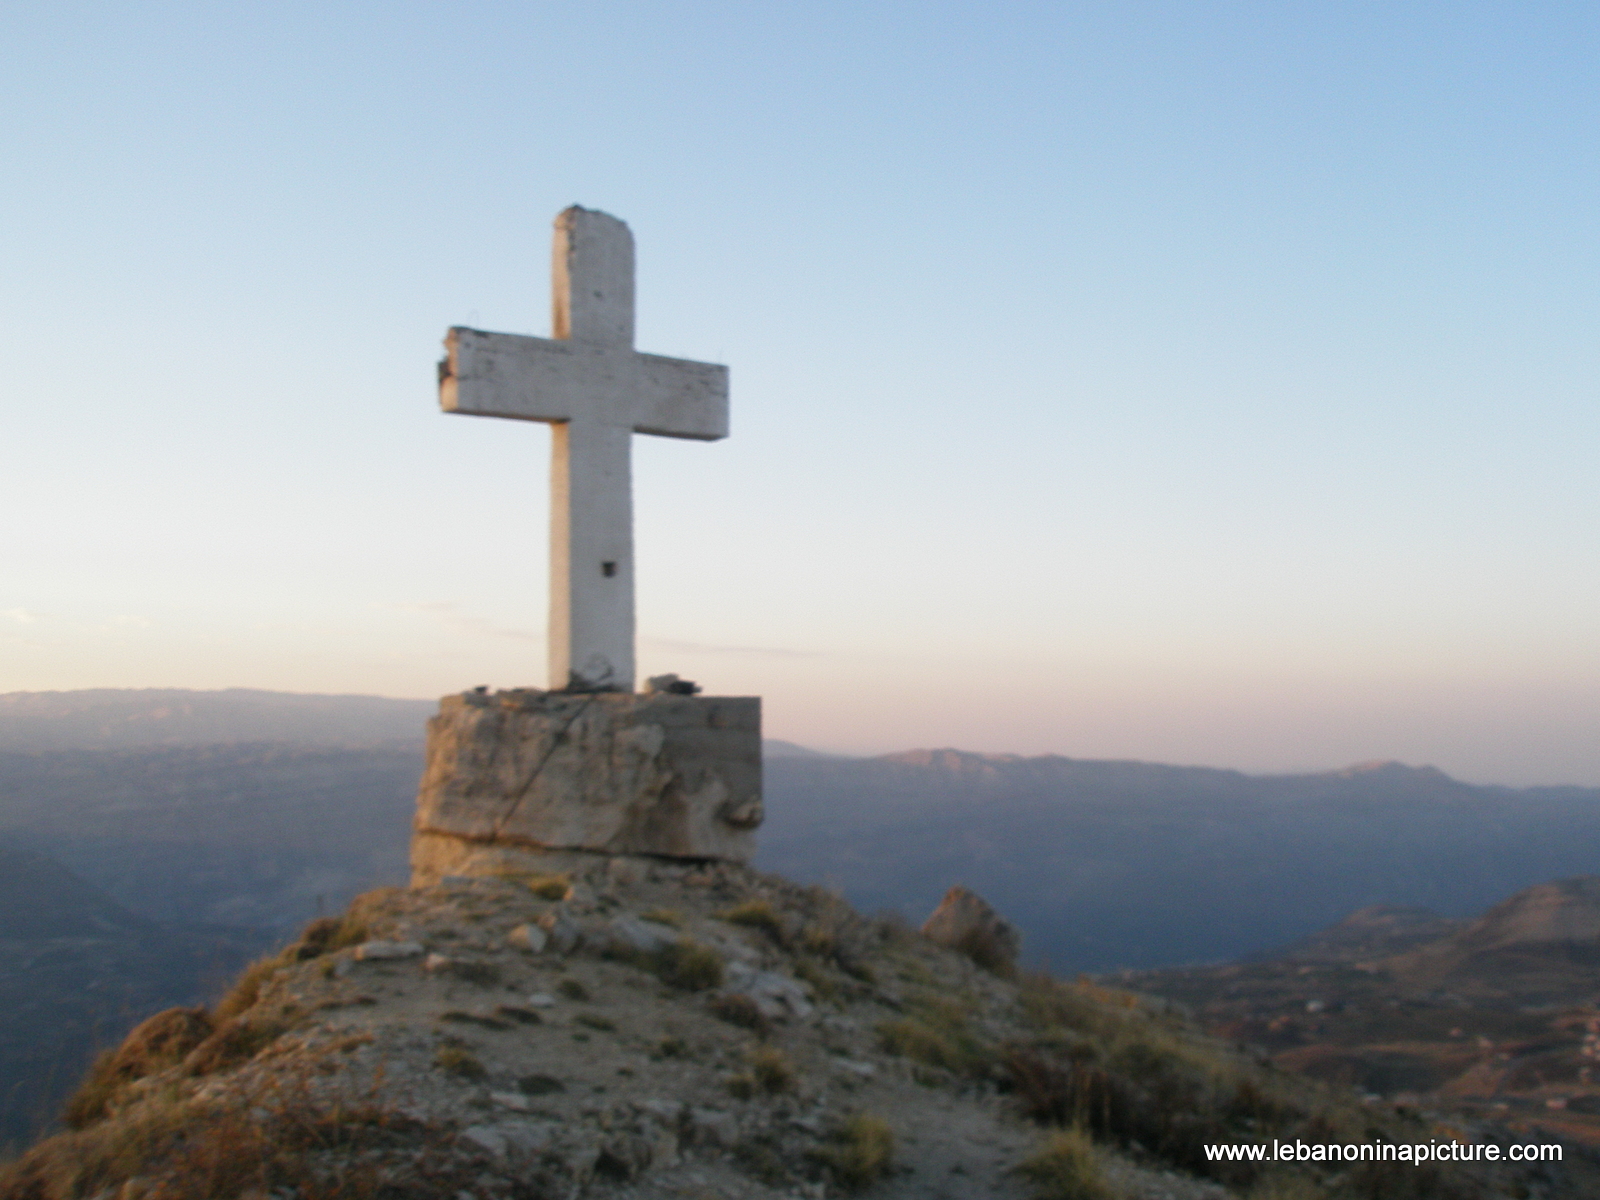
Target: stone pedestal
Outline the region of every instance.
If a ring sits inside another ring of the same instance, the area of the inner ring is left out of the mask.
[[[444,698],[428,729],[427,762],[419,794],[412,853],[413,884],[426,885],[445,875],[544,869],[555,851],[746,861],[754,850],[754,830],[762,821],[759,698],[617,693],[579,694],[520,689],[495,693],[472,692]]]

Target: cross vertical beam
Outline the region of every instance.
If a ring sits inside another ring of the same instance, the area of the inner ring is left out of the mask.
[[[634,348],[634,243],[627,224],[607,214],[574,206],[556,218],[552,259],[552,339],[453,328],[446,339],[447,357],[440,365],[440,403],[447,412],[552,423],[551,590],[548,631],[550,689],[574,691],[632,691],[635,677],[635,625],[631,482],[631,439],[633,432],[714,441],[728,434],[728,388],[726,367],[639,353]]]

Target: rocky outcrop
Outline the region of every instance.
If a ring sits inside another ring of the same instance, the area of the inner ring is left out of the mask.
[[[1020,933],[977,894],[964,887],[954,886],[946,894],[939,906],[923,925],[922,933],[934,942],[965,954],[982,967],[1003,975],[1014,972],[1021,943]]]
[[[475,692],[445,698],[429,723],[427,764],[419,792],[413,849],[414,882],[427,885],[447,875],[474,875],[538,867],[542,851],[575,851],[745,862],[754,849],[753,833],[762,820],[759,699],[696,696],[666,692],[647,694],[576,694],[520,689],[495,693]]]

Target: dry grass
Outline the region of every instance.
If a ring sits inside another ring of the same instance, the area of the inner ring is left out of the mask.
[[[184,1065],[189,1074],[199,1076],[213,1074],[247,1062],[292,1028],[293,1021],[287,1016],[268,1016],[264,1014],[234,1019],[221,1025],[186,1057]]]
[[[289,947],[281,957],[286,961],[302,961],[311,959],[365,942],[369,936],[367,924],[358,918],[347,914],[342,916],[317,918],[307,926],[296,943]]]
[[[1014,978],[1018,974],[1012,946],[1002,939],[994,929],[974,927],[963,934],[951,948],[965,955],[980,967],[1002,978]]]
[[[570,876],[563,874],[555,875],[529,875],[520,881],[536,896],[544,900],[559,901],[568,899],[572,892]]]
[[[62,1114],[63,1123],[72,1129],[81,1129],[103,1118],[128,1084],[175,1065],[212,1035],[216,1025],[203,1009],[173,1008],[154,1015],[135,1027],[117,1050],[105,1052],[98,1056],[83,1082],[68,1100]]]
[[[1072,985],[1033,975],[1022,981],[1020,998],[1039,1035],[1029,1044],[1009,1047],[1001,1059],[1015,1102],[1023,1113],[1044,1124],[1078,1126],[1099,1142],[1139,1149],[1172,1166],[1243,1191],[1264,1178],[1261,1167],[1246,1162],[1210,1162],[1203,1153],[1206,1143],[1265,1141],[1359,1142],[1377,1139],[1414,1140],[1418,1133],[1301,1079],[1265,1069],[1133,997],[1081,981]],[[1395,1164],[1367,1164],[1343,1177],[1337,1195],[1362,1200],[1464,1200],[1482,1194],[1466,1175],[1453,1169],[1366,1170]],[[1270,1184],[1296,1197],[1311,1185],[1279,1179]]]
[[[213,1016],[219,1023],[234,1018],[256,1004],[265,985],[284,964],[282,953],[258,960],[246,967],[229,990],[214,1007]]]
[[[778,945],[783,946],[786,940],[782,921],[770,902],[763,898],[746,902],[717,914],[719,919],[734,924],[759,930],[767,935]]]
[[[885,1176],[893,1169],[894,1136],[891,1127],[880,1118],[869,1114],[855,1114],[833,1132],[824,1145],[813,1152],[814,1157],[826,1169],[833,1184],[845,1192],[861,1191]]]
[[[721,958],[710,948],[689,938],[683,938],[653,956],[650,965],[656,975],[669,986],[688,991],[698,991],[720,986],[723,981],[723,968]]]
[[[1102,1172],[1098,1154],[1089,1136],[1079,1127],[1056,1132],[1032,1155],[1017,1167],[1017,1173],[1029,1181],[1035,1200],[1112,1200],[1113,1194]]]
[[[316,1096],[303,1078],[235,1097],[233,1103],[143,1103],[136,1113],[45,1140],[11,1165],[0,1168],[0,1200],[75,1200],[96,1195],[135,1194],[123,1186],[136,1177],[146,1184],[138,1194],[168,1200],[202,1200],[249,1195],[292,1194],[306,1200],[419,1200],[469,1187],[477,1169],[451,1153],[454,1131],[408,1119],[380,1100],[375,1089],[344,1100]]]
[[[487,1077],[488,1072],[479,1059],[463,1046],[450,1042],[442,1043],[436,1050],[434,1057],[435,1065],[446,1073],[459,1078],[471,1081],[481,1080]]]
[[[769,1047],[761,1047],[751,1051],[748,1057],[751,1074],[761,1092],[774,1095],[795,1090],[796,1072],[791,1060],[780,1050]]]
[[[961,1075],[978,1075],[989,1071],[992,1055],[968,1029],[966,1008],[961,1003],[945,999],[930,999],[917,1004],[909,1016],[880,1024],[877,1029],[880,1046],[886,1051],[925,1065]]]
[[[754,1001],[747,995],[737,993],[712,997],[707,1006],[713,1015],[726,1022],[754,1031],[764,1038],[771,1033],[771,1025]]]
[[[656,908],[641,914],[642,919],[667,926],[671,928],[682,930],[687,926],[687,920],[681,911],[673,909]]]

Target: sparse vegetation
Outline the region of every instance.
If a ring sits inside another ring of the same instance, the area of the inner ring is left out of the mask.
[[[70,1200],[99,1195],[158,1197],[162,1200],[212,1200],[219,1197],[292,1195],[327,1200],[419,1200],[469,1187],[478,1170],[469,1160],[448,1158],[455,1130],[406,1117],[370,1092],[341,1100],[315,1096],[302,1077],[258,1089],[238,1103],[224,1105],[192,1101],[144,1107],[135,1118],[108,1122],[46,1140],[10,1165],[0,1166],[0,1196],[22,1200]],[[416,1165],[423,1154],[432,1161],[425,1172]]]
[[[964,954],[980,967],[1002,978],[1011,978],[1017,974],[1012,946],[1006,943],[995,929],[984,927],[974,927],[963,934],[952,948]]]
[[[770,1033],[771,1024],[750,996],[740,993],[714,996],[708,1003],[709,1010],[721,1020],[756,1032],[764,1038]]]
[[[722,959],[710,948],[689,938],[683,938],[654,955],[652,965],[656,974],[667,985],[686,991],[698,991],[720,986],[723,981]]]
[[[465,982],[484,987],[491,987],[501,983],[502,975],[500,967],[494,963],[475,960],[460,959],[450,962],[448,969],[453,976]]]
[[[796,1083],[796,1076],[792,1061],[781,1051],[771,1047],[759,1047],[749,1053],[750,1072],[760,1090],[768,1094],[777,1094],[793,1090]]]
[[[642,919],[667,926],[671,928],[682,930],[686,927],[687,921],[683,914],[675,909],[657,908],[641,913]]]
[[[566,1088],[562,1081],[552,1076],[541,1074],[531,1074],[518,1079],[517,1088],[522,1094],[532,1096],[546,1095],[564,1092]]]
[[[785,943],[783,923],[770,902],[763,898],[745,902],[717,914],[720,920],[765,932],[779,946]]]
[[[968,1029],[963,1005],[945,999],[932,999],[921,1002],[907,1017],[882,1023],[877,1028],[880,1045],[886,1051],[928,1066],[960,1075],[981,1074],[989,1067],[990,1055]]]
[[[477,1081],[487,1077],[487,1071],[479,1059],[462,1045],[446,1042],[437,1047],[434,1058],[435,1064],[446,1073],[466,1080]]]
[[[863,1190],[889,1173],[893,1166],[894,1136],[888,1122],[869,1114],[856,1114],[831,1133],[826,1143],[812,1154],[825,1167],[834,1185],[851,1193]]]
[[[1017,1167],[1017,1173],[1030,1182],[1035,1200],[1112,1200],[1113,1193],[1107,1184],[1091,1139],[1080,1127],[1057,1131],[1032,1155]]]
[[[314,958],[365,942],[369,936],[368,926],[363,921],[349,914],[339,916],[317,918],[307,925],[297,942],[286,949],[281,957],[285,961],[302,961]]]
[[[203,1009],[172,1008],[150,1017],[132,1030],[118,1049],[99,1055],[81,1084],[64,1105],[62,1120],[69,1128],[80,1129],[104,1117],[115,1098],[128,1084],[179,1063],[215,1031],[215,1023]]]
[[[572,890],[570,876],[563,874],[554,875],[531,875],[522,879],[523,884],[536,896],[542,899],[553,901],[560,901],[569,898]]]
[[[574,1019],[576,1023],[593,1030],[609,1032],[617,1029],[615,1022],[598,1014],[585,1012],[577,1015]]]
[[[438,1018],[441,1022],[446,1022],[462,1024],[469,1024],[493,1030],[505,1030],[511,1028],[507,1021],[495,1017],[458,1010],[449,1010],[440,1014]]]
[[[221,1025],[185,1059],[185,1066],[190,1075],[201,1076],[216,1073],[250,1060],[292,1028],[293,1018],[286,1013],[278,1015],[263,1014],[236,1018]]]
[[[264,986],[285,963],[281,953],[260,959],[246,967],[229,990],[214,1007],[213,1016],[219,1023],[237,1016],[256,1004]]]

